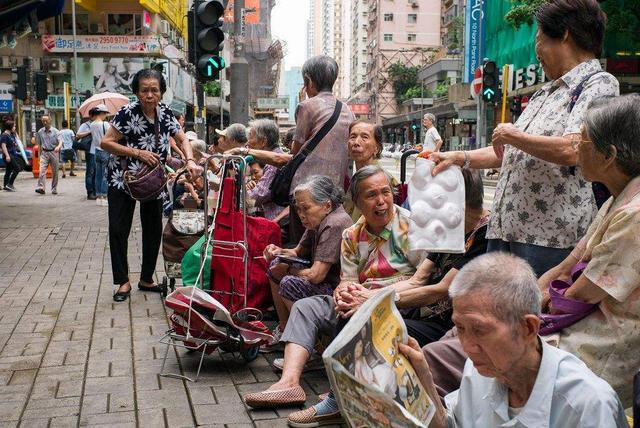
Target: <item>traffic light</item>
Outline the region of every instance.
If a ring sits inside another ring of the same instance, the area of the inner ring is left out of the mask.
[[[9,92],[15,96],[15,98],[23,101],[27,99],[27,68],[24,66],[19,66],[13,70],[12,68],[12,73],[16,73],[16,78],[12,80],[14,84],[13,88],[9,89]]]
[[[47,80],[47,73],[36,73],[35,78],[35,83],[36,101],[45,101],[48,95]]]
[[[188,19],[189,29],[189,56],[190,62],[196,66],[197,73],[201,81],[206,81],[217,80],[219,77],[219,71],[225,68],[225,61],[220,55],[221,47],[225,37],[222,27],[224,22],[222,18],[225,8],[224,0],[195,0],[193,9],[189,13]]]
[[[486,61],[483,66],[482,87],[482,97],[485,102],[494,102],[498,97],[498,84],[499,80],[498,69],[494,61]]]
[[[415,122],[413,122],[411,126],[411,128],[414,132],[415,131],[418,129],[418,124]]]

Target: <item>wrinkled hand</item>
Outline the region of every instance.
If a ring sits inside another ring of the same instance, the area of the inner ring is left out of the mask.
[[[499,159],[502,159],[504,152],[504,145],[508,145],[517,146],[518,142],[522,140],[525,132],[522,131],[513,124],[509,123],[503,123],[497,125],[492,134],[492,144],[494,151]]]
[[[299,102],[301,102],[307,99],[306,87],[304,85],[299,92],[298,96],[299,98]]]
[[[434,176],[453,165],[461,166],[465,159],[460,160],[461,152],[437,152],[430,155],[429,160],[433,161],[436,165],[434,167],[432,171],[432,176]]]
[[[151,167],[155,167],[159,163],[160,157],[159,155],[153,152],[145,150],[139,150],[137,156],[137,158],[145,164]]]
[[[246,186],[247,190],[251,190],[255,188],[256,186],[256,182],[253,180],[251,180],[247,182]]]
[[[425,388],[427,388],[426,384],[431,377],[431,372],[423,352],[418,343],[413,337],[408,337],[408,344],[399,343],[399,351],[408,359]]]
[[[270,244],[264,249],[263,254],[264,258],[266,259],[269,264],[280,252],[281,248],[273,244]]]
[[[198,177],[202,175],[203,171],[203,168],[194,161],[192,160],[191,160],[187,162],[186,167],[191,178],[194,180]]]
[[[338,303],[336,306],[336,310],[342,318],[348,318],[365,302],[375,293],[359,284],[352,283],[347,285],[346,289],[339,294],[338,299]]]

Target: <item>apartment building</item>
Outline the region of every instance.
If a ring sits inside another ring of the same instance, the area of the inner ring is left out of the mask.
[[[350,21],[351,43],[350,68],[350,97],[358,99],[363,97],[367,79],[368,39],[367,31],[368,27],[368,0],[351,0],[351,12]]]
[[[368,50],[366,88],[370,95],[369,102],[372,118],[379,122],[398,113],[399,111],[392,85],[387,73],[388,67],[397,62],[407,66],[422,66],[430,62],[434,52],[441,48],[441,0],[368,0],[367,52]]]

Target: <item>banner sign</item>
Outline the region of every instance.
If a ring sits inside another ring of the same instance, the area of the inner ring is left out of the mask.
[[[357,115],[366,115],[370,113],[370,109],[368,104],[350,104],[348,105],[352,112]]]
[[[111,55],[117,53],[133,53],[160,54],[161,50],[160,37],[152,35],[142,36],[97,35],[89,36],[76,36],[76,51],[79,53],[102,53]],[[41,45],[44,52],[51,53],[73,53],[73,35],[43,35],[41,38]]]
[[[282,97],[278,98],[257,98],[257,107],[260,109],[285,109],[289,107],[289,97]]]
[[[474,73],[477,68],[481,66],[484,57],[485,47],[486,22],[484,17],[485,13],[485,0],[469,0],[466,5],[465,20],[465,50],[464,55],[465,61],[463,79],[463,83],[471,83],[474,79]]]

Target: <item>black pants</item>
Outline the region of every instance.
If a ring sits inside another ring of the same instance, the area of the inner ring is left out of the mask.
[[[4,186],[10,185],[14,185],[13,184],[19,172],[19,170],[15,167],[15,163],[16,162],[13,161],[6,163],[5,161],[6,165],[4,179]]]
[[[451,320],[451,310],[441,315],[427,318],[420,318],[420,310],[418,309],[413,310],[407,315],[403,317],[408,331],[408,335],[415,338],[419,344],[420,348],[430,343],[438,341],[445,333],[453,327],[453,323]]]
[[[108,194],[109,240],[114,284],[121,285],[129,281],[127,256],[128,250],[128,241],[132,224],[136,201],[123,191],[109,187]],[[140,279],[145,282],[152,283],[155,268],[160,246],[162,233],[162,200],[159,199],[140,203],[140,217],[142,229],[142,265]]]

